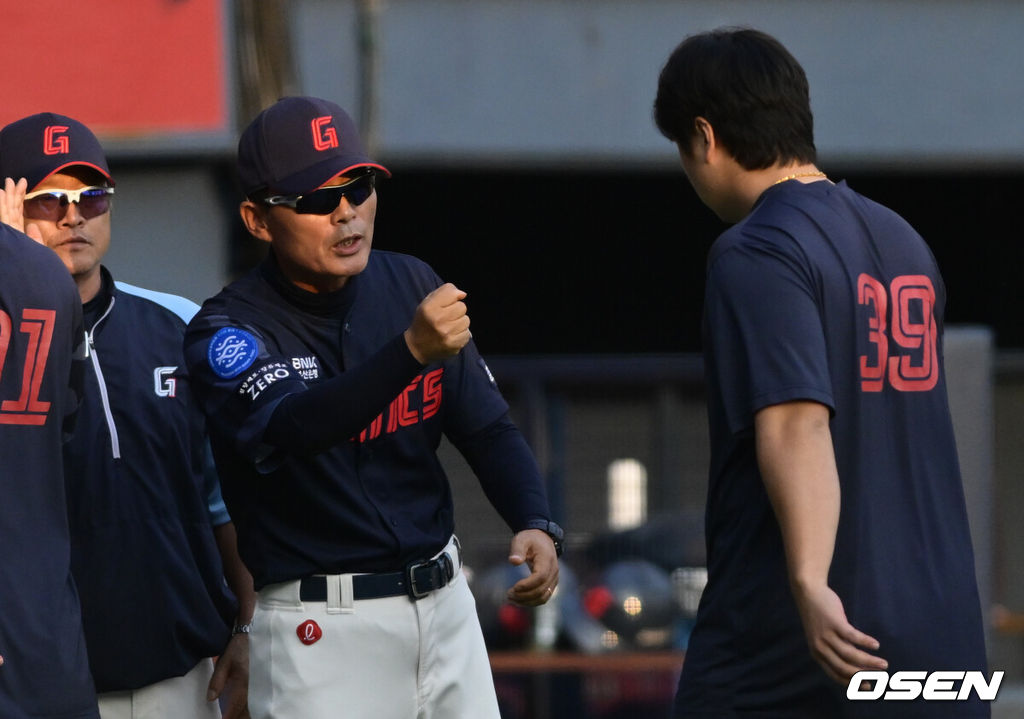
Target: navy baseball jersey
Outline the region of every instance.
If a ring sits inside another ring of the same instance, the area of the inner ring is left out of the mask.
[[[315,294],[300,289],[282,275],[273,257],[205,303],[186,332],[186,360],[194,387],[205,410],[225,499],[236,525],[241,556],[252,573],[256,588],[319,573],[373,572],[400,569],[413,560],[432,556],[448,542],[454,527],[452,491],[436,454],[443,433],[461,449],[482,431],[504,421],[508,407],[472,341],[454,358],[423,367],[411,355],[403,336],[421,300],[441,283],[429,266],[409,256],[374,249],[365,270],[335,293]],[[514,485],[493,478],[495,472],[477,472],[488,495],[514,531],[525,528],[530,521],[548,517],[548,506],[536,464],[524,468]],[[315,421],[291,422],[299,402],[306,402],[301,415]]]
[[[228,641],[236,606],[225,582],[207,505],[207,457],[204,417],[189,389],[182,348],[186,322],[199,307],[180,298],[114,282],[107,268],[102,267],[102,289],[83,309],[88,343],[83,402],[74,435],[65,448],[69,523],[72,540],[72,568],[79,591],[91,669],[98,692],[132,690],[187,673],[203,658],[219,655]]]
[[[81,390],[81,363],[73,359],[84,341],[80,299],[66,268],[53,252],[0,223],[0,548],[0,653],[6,662],[0,666],[0,715],[6,719],[94,719],[98,714],[82,629],[78,597],[72,577],[61,448],[77,407]]]
[[[818,401],[832,410],[831,428],[841,487],[841,514],[829,582],[842,600],[850,623],[880,641],[878,653],[889,661],[889,670],[987,670],[971,543],[943,372],[942,337],[945,289],[932,254],[917,233],[897,215],[840,184],[786,182],[767,189],[749,216],[715,241],[708,258],[704,335],[712,455],[706,521],[709,578],[687,653],[677,699],[679,716],[829,716],[898,717],[989,716],[982,702],[855,702],[812,660],[789,586],[780,531],[758,471],[753,428],[755,413],[766,406],[796,400]]]

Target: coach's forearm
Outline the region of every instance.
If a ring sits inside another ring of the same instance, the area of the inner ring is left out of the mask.
[[[829,408],[815,402],[800,401],[771,406],[759,411],[755,418],[755,439],[759,466],[766,491],[773,507],[781,530],[791,583],[795,591],[826,585],[833,554],[840,510],[840,489],[829,425]]]
[[[517,532],[526,528],[531,520],[550,519],[549,506],[542,477],[535,458],[520,431],[506,414],[486,428],[468,438],[452,438],[452,442],[465,458],[477,477],[488,499],[513,531]]]
[[[221,557],[225,580],[235,595],[238,602],[237,624],[245,624],[251,622],[255,607],[256,598],[251,575],[240,558],[237,547],[237,538],[233,522],[229,522],[214,527],[214,535]]]
[[[402,335],[398,335],[362,364],[306,390],[286,396],[274,411],[263,438],[264,443],[297,455],[314,454],[349,439],[368,425],[407,385],[423,367],[412,355]]]

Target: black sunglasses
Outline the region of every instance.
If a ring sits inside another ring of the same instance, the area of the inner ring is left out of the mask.
[[[325,187],[304,195],[276,195],[267,197],[262,200],[266,204],[272,206],[285,206],[290,207],[298,213],[324,215],[331,214],[339,205],[343,197],[347,199],[350,205],[357,206],[366,201],[374,191],[375,185],[375,173],[370,171],[342,185]]]

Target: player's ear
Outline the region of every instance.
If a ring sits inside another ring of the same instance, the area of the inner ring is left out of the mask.
[[[267,242],[271,242],[271,235],[267,226],[265,209],[252,201],[247,199],[240,204],[239,209],[241,218],[249,233],[258,239]]]
[[[694,127],[696,135],[696,139],[695,146],[704,156],[715,148],[716,144],[714,129],[708,120],[702,116],[698,116],[694,122]]]

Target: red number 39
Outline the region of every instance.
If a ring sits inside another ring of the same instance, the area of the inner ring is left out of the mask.
[[[875,346],[875,358],[861,354],[859,363],[862,392],[881,392],[887,376],[890,386],[899,391],[929,391],[935,387],[939,376],[939,361],[937,347],[938,330],[934,315],[935,291],[929,277],[922,275],[905,275],[894,278],[887,293],[884,284],[863,272],[858,278],[857,294],[859,304],[870,306],[874,311],[868,322],[868,338]],[[889,332],[886,323],[890,298],[892,305],[892,328]],[[889,336],[897,346],[896,352],[890,357]]]

